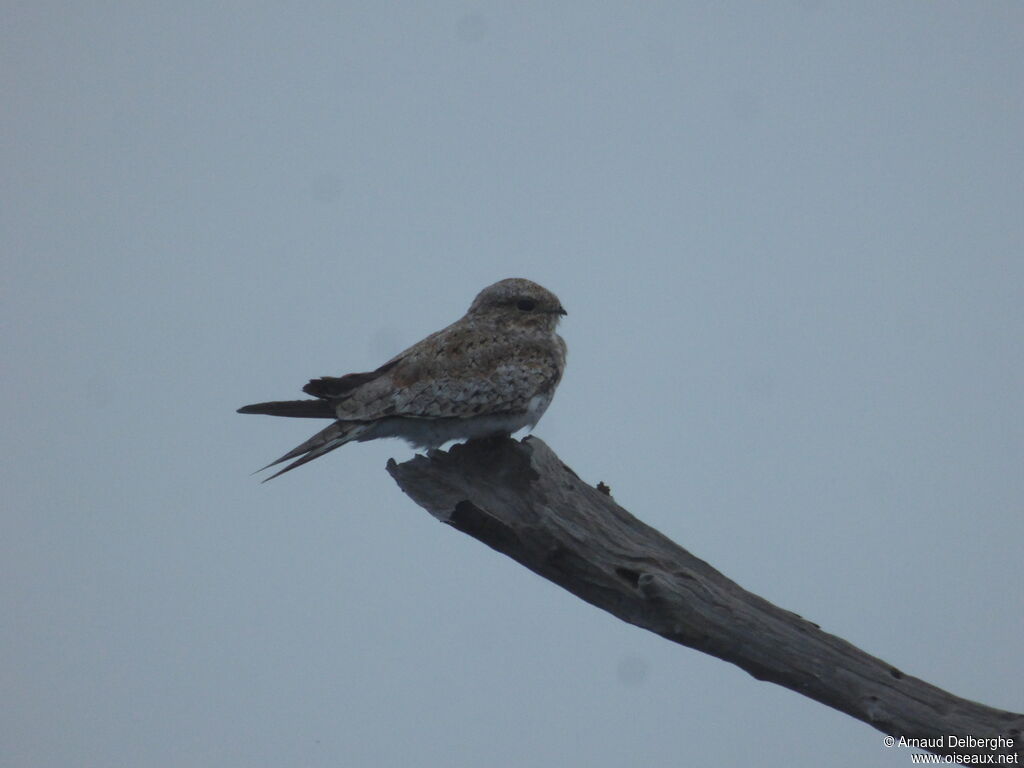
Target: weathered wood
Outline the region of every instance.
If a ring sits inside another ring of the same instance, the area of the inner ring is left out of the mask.
[[[588,602],[624,620],[673,641],[736,664],[757,679],[777,683],[863,721],[894,738],[924,739],[936,753],[993,754],[991,746],[950,746],[950,736],[1012,740],[995,753],[1020,754],[1024,715],[1003,711],[954,696],[864,652],[806,620],[747,591],[616,504],[608,494],[586,484],[539,439],[529,438],[521,442],[505,439],[472,442],[398,464],[391,460],[387,469],[405,493],[440,520],[494,548]]]

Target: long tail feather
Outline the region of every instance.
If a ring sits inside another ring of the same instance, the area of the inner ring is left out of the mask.
[[[238,409],[237,413],[250,414],[258,414],[291,417],[312,418],[328,418],[335,419],[337,415],[328,401],[318,399],[311,400],[276,401],[247,405]]]
[[[261,482],[266,482],[327,453],[357,438],[371,426],[369,424],[338,421],[314,435],[306,441],[264,467],[256,471],[262,471],[276,465],[294,458],[299,457],[298,459]]]
[[[313,436],[298,446],[256,471],[262,471],[283,462],[314,450],[333,440],[344,437],[346,425],[340,422],[336,422]]]

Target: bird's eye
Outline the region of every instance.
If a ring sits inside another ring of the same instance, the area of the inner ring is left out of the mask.
[[[517,308],[522,311],[527,312],[532,311],[536,307],[536,303],[534,300],[526,299],[522,299],[517,302]]]

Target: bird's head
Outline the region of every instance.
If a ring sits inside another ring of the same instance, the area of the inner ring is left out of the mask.
[[[481,319],[485,318],[500,324],[535,329],[554,331],[561,317],[567,314],[556,295],[534,282],[521,278],[508,278],[493,284],[482,290],[475,298],[466,316]]]

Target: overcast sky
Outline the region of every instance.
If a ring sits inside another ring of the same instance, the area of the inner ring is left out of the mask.
[[[234,413],[245,402],[298,397],[307,378],[366,370],[461,315],[479,289],[505,276],[529,277],[557,293],[567,310],[568,373],[537,432],[584,480],[608,483],[619,503],[744,586],[918,677],[987,705],[1024,712],[1021,542],[1024,538],[1024,9],[1019,2],[468,3],[8,3],[0,26],[3,436],[0,556],[0,765],[16,767],[483,766],[907,766],[871,727],[719,661],[619,622],[429,516],[398,491],[383,465],[413,452],[396,440],[349,446],[262,487],[250,473],[324,425]]]

